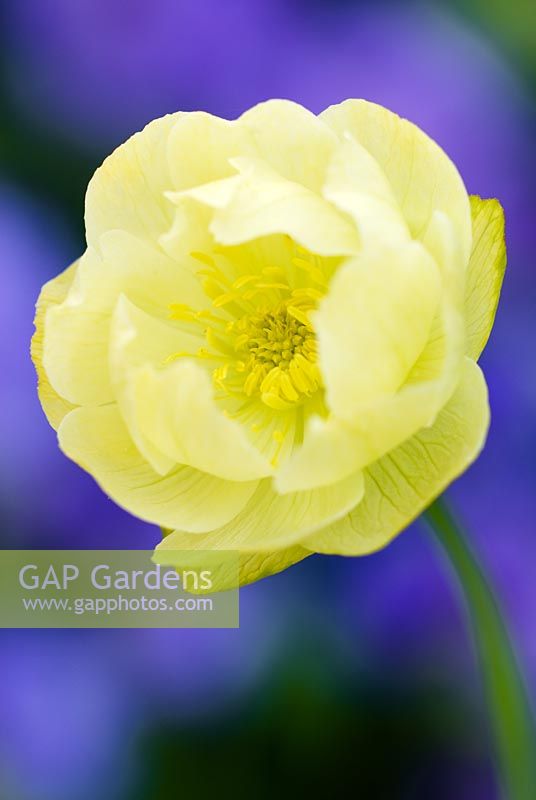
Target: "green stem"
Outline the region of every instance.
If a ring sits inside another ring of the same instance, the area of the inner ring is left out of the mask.
[[[492,591],[458,524],[444,499],[439,499],[426,511],[424,517],[447,555],[460,583],[463,592],[476,645],[489,707],[492,729],[494,734],[498,765],[504,796],[508,800],[536,800],[536,731],[528,697],[513,648],[502,616]]]

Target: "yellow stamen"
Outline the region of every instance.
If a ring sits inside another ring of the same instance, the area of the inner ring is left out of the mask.
[[[214,261],[211,256],[202,252],[193,251],[189,253],[191,257],[200,262],[205,264],[210,267],[214,267]]]

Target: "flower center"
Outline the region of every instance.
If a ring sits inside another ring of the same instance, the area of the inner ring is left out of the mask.
[[[229,273],[218,266],[214,258],[205,254],[191,253],[206,266],[197,274],[204,279],[204,290],[212,302],[212,308],[196,312],[188,306],[174,303],[170,306],[172,318],[188,326],[195,326],[204,337],[208,346],[199,348],[196,353],[175,353],[169,358],[191,357],[202,359],[212,370],[214,385],[226,396],[257,399],[273,409],[286,410],[303,402],[323,386],[317,361],[317,342],[309,317],[324,292],[324,277],[315,264],[298,257],[293,260],[296,271],[306,274],[319,288],[309,286],[292,288],[290,279],[280,267],[266,267],[258,274],[243,274],[233,280]]]
[[[285,409],[311,396],[321,386],[321,378],[317,363],[316,338],[307,315],[308,305],[293,304],[301,298],[294,296],[269,309],[261,309],[255,313],[245,315],[230,325],[230,333],[234,335],[234,349],[238,357],[234,367],[243,391],[248,398],[258,394],[265,404],[276,409]],[[224,365],[215,371],[214,379],[222,389],[233,388],[225,384],[230,372]]]

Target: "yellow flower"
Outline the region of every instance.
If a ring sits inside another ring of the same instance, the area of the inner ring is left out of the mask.
[[[234,549],[240,551],[242,583],[280,570],[314,552],[360,555],[383,547],[468,466],[483,446],[489,419],[486,385],[476,361],[488,338],[497,305],[505,262],[502,210],[497,202],[468,196],[458,172],[443,151],[415,126],[371,102],[349,100],[316,116],[288,101],[259,104],[231,123],[204,113],[178,113],[155,121],[116,150],[91,179],[86,200],[87,251],[67,271],[44,286],[38,302],[33,350],[41,401],[65,453],[92,474],[111,498],[134,514],[169,531],[160,549]]]

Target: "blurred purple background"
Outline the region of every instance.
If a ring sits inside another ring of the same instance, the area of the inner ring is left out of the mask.
[[[61,455],[38,404],[29,352],[34,302],[42,283],[62,270],[82,250],[81,226],[84,185],[104,155],[153,117],[179,109],[204,109],[230,118],[271,95],[295,99],[315,111],[352,95],[380,102],[421,125],[455,159],[470,192],[499,197],[506,211],[509,267],[495,331],[483,361],[490,387],[493,423],[487,448],[478,462],[450,491],[497,586],[534,693],[536,686],[535,478],[536,474],[536,369],[531,346],[535,336],[536,159],[534,146],[536,89],[508,64],[498,28],[493,39],[479,27],[478,2],[467,16],[445,4],[287,0],[199,0],[188,2],[129,0],[12,0],[3,5],[0,146],[0,257],[4,274],[0,337],[0,479],[1,540],[3,548],[153,547],[159,532],[122,512],[101,493],[89,477]],[[208,797],[225,778],[241,798],[238,778],[263,798],[282,782],[290,790],[313,793],[324,785],[324,771],[337,771],[358,796],[490,800],[497,797],[474,665],[456,593],[429,536],[415,525],[386,551],[364,559],[312,558],[288,572],[242,591],[242,623],[239,631],[0,632],[0,796],[15,800],[80,800],[97,797],[133,800],[174,796],[178,785]],[[298,781],[295,757],[311,766]],[[275,766],[272,771],[259,762],[259,751]],[[381,767],[389,758],[390,775]]]

